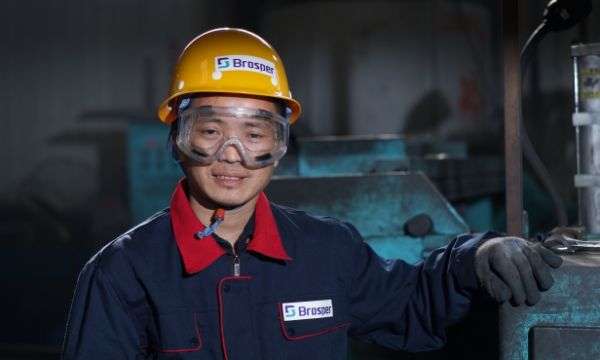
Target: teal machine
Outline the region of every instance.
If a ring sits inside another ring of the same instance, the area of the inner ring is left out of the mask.
[[[395,135],[372,136],[318,137],[298,139],[296,153],[283,159],[266,191],[272,201],[301,209],[316,215],[327,215],[350,221],[356,226],[370,246],[383,258],[400,258],[412,263],[422,260],[434,249],[445,245],[458,234],[470,231],[470,225],[437,187],[442,187],[456,199],[462,197],[477,198],[477,187],[467,183],[469,177],[461,176],[459,163],[466,161],[466,146],[461,143],[449,143],[433,145],[410,143],[404,137]],[[479,211],[472,218],[478,220],[478,225],[491,222],[492,214],[491,204],[478,203]],[[502,191],[492,184],[479,185],[480,192],[487,192],[491,188]],[[433,182],[426,172],[436,177]]]

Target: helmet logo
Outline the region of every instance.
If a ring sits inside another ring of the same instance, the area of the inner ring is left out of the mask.
[[[222,72],[229,71],[246,71],[259,73],[270,77],[272,85],[277,86],[278,84],[277,72],[275,70],[275,64],[264,59],[252,56],[240,55],[227,55],[215,57],[215,70],[212,74],[212,78],[215,80],[219,80],[223,76]]]

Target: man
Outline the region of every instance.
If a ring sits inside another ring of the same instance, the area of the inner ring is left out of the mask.
[[[466,316],[473,293],[482,286],[499,302],[511,299],[516,304],[538,302],[540,292],[553,284],[548,265],[559,267],[561,259],[544,248],[532,246],[520,238],[494,238],[493,234],[459,236],[416,267],[401,261],[381,261],[363,241],[353,225],[330,218],[317,218],[302,212],[270,203],[263,192],[279,159],[286,153],[289,127],[300,115],[300,104],[291,96],[282,62],[272,47],[257,35],[243,30],[223,28],[200,34],[184,50],[175,69],[170,95],[159,108],[159,119],[173,127],[169,139],[170,150],[186,174],[175,189],[169,209],[160,212],[107,245],[88,262],[80,275],[69,319],[64,348],[64,359],[135,359],[158,358],[206,359],[345,359],[348,335],[358,340],[410,351],[426,350],[444,346],[446,328]]]

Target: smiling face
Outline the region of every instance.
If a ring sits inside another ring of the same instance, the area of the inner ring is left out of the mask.
[[[266,187],[273,173],[274,165],[270,165],[260,168],[252,169],[245,166],[240,146],[234,142],[222,148],[215,160],[209,164],[203,165],[187,156],[178,148],[178,155],[182,162],[184,171],[189,181],[190,194],[197,203],[206,209],[225,208],[233,208],[241,206],[249,206],[253,208],[261,191]],[[212,95],[193,98],[189,108],[198,108],[210,106],[215,107],[221,107],[242,108],[267,111],[277,113],[279,108],[276,103],[260,98],[223,95]],[[230,119],[219,119],[219,131],[223,131],[225,137],[232,135],[239,137],[237,133],[228,135],[229,131],[235,132],[237,128],[236,120]],[[208,135],[212,136],[213,129]]]

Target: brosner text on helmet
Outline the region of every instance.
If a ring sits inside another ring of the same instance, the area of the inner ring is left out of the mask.
[[[220,28],[203,33],[191,41],[183,51],[174,70],[168,97],[159,107],[158,114],[160,120],[167,124],[171,124],[176,118],[181,99],[192,94],[201,93],[244,94],[278,99],[290,109],[290,123],[294,123],[300,114],[301,108],[299,102],[292,98],[283,64],[278,54],[267,42],[255,34],[245,30],[230,28]]]

